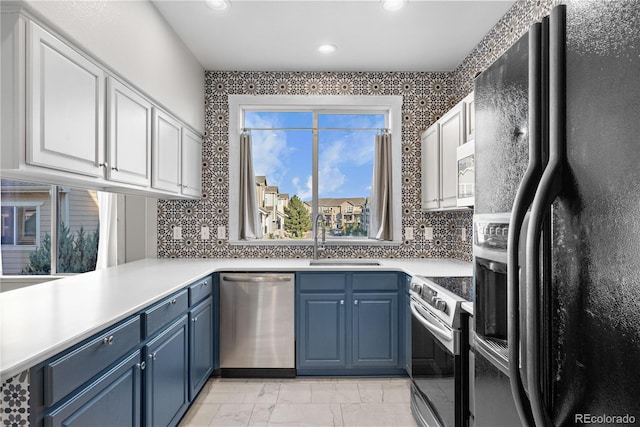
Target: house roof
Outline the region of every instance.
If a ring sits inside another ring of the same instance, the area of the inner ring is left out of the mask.
[[[357,197],[353,198],[318,198],[318,205],[324,207],[337,207],[347,203],[351,204],[355,206],[363,206],[367,204],[368,198],[364,197]]]

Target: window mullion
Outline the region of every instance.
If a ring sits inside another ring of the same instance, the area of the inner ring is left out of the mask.
[[[319,151],[318,134],[318,114],[314,110],[312,118],[312,125],[313,129],[312,134],[312,201],[312,222],[313,220],[312,228],[315,232],[316,228],[315,219],[319,213],[318,198],[318,189],[319,185],[318,178],[318,160],[319,156],[318,149]]]

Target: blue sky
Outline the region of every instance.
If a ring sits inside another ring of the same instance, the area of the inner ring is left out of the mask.
[[[319,197],[364,197],[370,195],[370,190],[373,162],[375,131],[334,131],[327,130],[319,132]],[[312,150],[312,131],[252,131],[254,166],[256,175],[265,175],[269,185],[278,185],[281,193],[296,194],[304,200],[311,200]],[[312,112],[245,112],[245,128],[312,128]],[[343,128],[384,128],[384,114],[374,115],[324,114],[319,116],[318,127]]]

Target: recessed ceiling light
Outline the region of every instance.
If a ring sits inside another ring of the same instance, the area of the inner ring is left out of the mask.
[[[401,9],[406,4],[407,0],[381,0],[381,4],[382,8],[388,11],[395,11]]]
[[[211,9],[218,11],[225,10],[229,8],[230,4],[229,0],[205,0],[205,4]]]
[[[323,44],[318,47],[318,51],[324,54],[329,54],[335,52],[337,48],[338,47],[333,44]]]

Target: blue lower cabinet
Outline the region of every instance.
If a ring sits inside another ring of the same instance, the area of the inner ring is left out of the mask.
[[[404,333],[400,303],[402,294],[399,275],[394,272],[375,272],[331,273],[311,272],[297,274],[297,371],[299,375],[404,375]]]
[[[297,367],[302,368],[334,368],[346,366],[346,316],[345,303],[346,295],[342,293],[302,293],[299,297]]]
[[[370,293],[361,292],[353,294],[353,302],[352,343],[353,347],[352,362],[354,367],[396,367],[399,363],[399,354],[398,297],[397,293]]]
[[[192,401],[196,396],[199,391],[206,382],[213,370],[214,358],[214,353],[213,312],[213,303],[211,298],[209,298],[189,311],[189,367],[189,400]]]
[[[145,404],[144,424],[149,427],[158,426],[172,426],[176,425],[188,407],[189,403],[188,388],[188,318],[186,314],[177,321],[171,325],[145,346],[146,363],[145,376]]]
[[[45,416],[44,421],[45,426],[76,426],[80,427],[89,426],[140,426],[141,420],[141,371],[145,365],[141,365],[141,354],[138,350],[79,392],[62,406]]]

